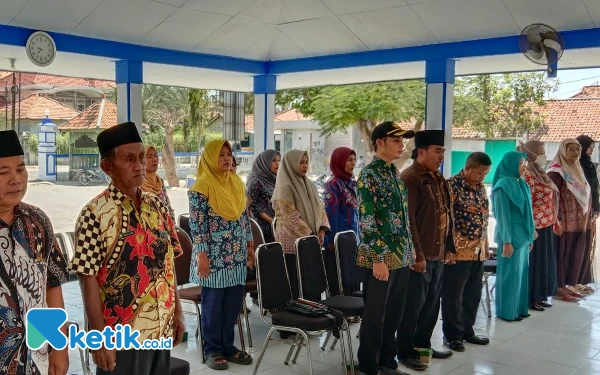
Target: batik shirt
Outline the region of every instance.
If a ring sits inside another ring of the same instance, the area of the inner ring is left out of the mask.
[[[56,241],[49,218],[39,208],[20,202],[15,208],[15,216],[11,226],[0,220],[0,375],[48,375],[48,346],[44,345],[40,350],[33,351],[28,349],[25,340],[25,317],[28,309],[46,307],[46,289],[57,287],[68,281],[68,275],[66,262]]]
[[[191,281],[209,288],[224,288],[239,285],[244,285],[246,280],[248,251],[248,242],[253,242],[253,237],[246,209],[237,220],[228,220],[220,216],[209,206],[207,197],[195,191],[189,191],[190,225],[193,241],[193,252],[190,273]],[[200,252],[207,253],[210,269],[209,278],[200,278],[198,271],[198,264],[197,259]]]
[[[84,207],[77,221],[75,231],[75,253],[70,265],[71,270],[83,275],[96,276],[100,287],[100,295],[105,325],[114,327],[118,324],[129,324],[133,330],[140,331],[139,341],[172,337],[172,324],[175,307],[176,282],[174,264],[174,257],[181,253],[181,249],[169,210],[155,194],[140,192],[141,204],[140,211],[136,210],[133,200],[125,195],[111,184],[107,189]]]
[[[456,261],[482,261],[486,260],[485,247],[487,239],[487,231],[489,216],[489,201],[485,188],[483,184],[478,184],[475,188],[468,184],[461,172],[448,180],[451,191],[454,211],[454,223],[455,227],[454,240],[456,251]]]
[[[357,181],[357,191],[359,206],[359,217],[361,240],[357,254],[357,265],[366,268],[372,268],[373,263],[384,261],[390,270],[397,269],[414,264],[415,254],[411,235],[409,229],[408,198],[405,186],[396,167],[392,163],[387,163],[380,158],[374,157],[373,161],[362,170]]]
[[[249,208],[252,215],[259,225],[267,242],[272,242],[273,238],[272,228],[271,224],[260,217],[260,213],[266,213],[270,218],[275,218],[275,212],[271,203],[271,198],[273,194],[274,186],[272,185],[266,184],[258,178],[254,178],[247,186],[247,191],[251,201]]]

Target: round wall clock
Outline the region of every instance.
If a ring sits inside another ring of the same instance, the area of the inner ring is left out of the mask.
[[[56,45],[52,37],[48,33],[41,31],[37,31],[30,35],[26,44],[26,51],[29,58],[34,64],[41,67],[45,67],[49,65],[54,61],[56,54]]]

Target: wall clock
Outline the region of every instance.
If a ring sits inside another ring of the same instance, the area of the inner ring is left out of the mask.
[[[42,67],[49,66],[54,60],[56,56],[56,45],[52,37],[48,33],[41,31],[37,31],[30,35],[26,44],[26,51],[29,59],[36,65]]]

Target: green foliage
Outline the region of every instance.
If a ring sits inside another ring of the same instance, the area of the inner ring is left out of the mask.
[[[277,91],[275,98],[275,102],[276,106],[283,110],[291,109],[292,108],[297,110],[306,116],[312,116],[314,112],[313,104],[316,96],[320,94],[322,90],[327,89],[322,87],[311,87],[313,88],[308,88],[285,90]]]
[[[57,150],[56,149],[57,154],[68,154],[69,152],[69,133],[62,133],[57,135],[57,140],[56,144]]]
[[[200,145],[201,147],[205,147],[207,143],[214,140],[218,140],[223,139],[223,134],[221,133],[216,132],[211,132],[209,133],[205,133],[203,137]]]
[[[160,152],[165,142],[165,135],[164,131],[163,131],[157,130],[159,131],[149,132],[144,132],[142,137],[144,144],[153,146],[154,147]]]
[[[543,126],[544,117],[539,113],[539,107],[545,106],[545,98],[548,93],[557,89],[557,84],[546,79],[544,73],[519,73],[515,74],[473,76],[457,80],[455,90],[454,125],[459,126],[467,125],[475,130],[485,134],[487,138],[498,137],[518,137],[527,132],[532,132]]]
[[[31,153],[37,153],[38,151],[38,146],[39,144],[37,135],[33,134],[35,135],[30,135],[27,141],[28,141],[28,143],[29,149]]]

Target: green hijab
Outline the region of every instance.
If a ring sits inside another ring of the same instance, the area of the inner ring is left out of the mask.
[[[495,192],[501,189],[514,204],[521,209],[521,213],[525,213],[524,208],[531,205],[531,195],[530,190],[527,184],[521,176],[519,172],[521,160],[523,159],[527,160],[527,155],[520,152],[512,151],[505,154],[495,172],[492,185],[492,200]]]

